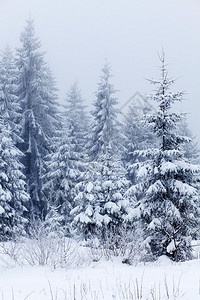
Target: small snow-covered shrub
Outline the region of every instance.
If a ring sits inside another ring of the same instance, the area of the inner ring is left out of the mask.
[[[114,228],[110,229],[106,228],[103,237],[98,239],[91,239],[88,243],[89,249],[89,253],[93,260],[94,261],[99,261],[103,256],[107,259],[111,259],[113,257],[122,257],[122,262],[124,263],[131,264],[140,260],[143,249],[143,245],[140,240],[138,233],[132,229],[124,225],[120,228]]]
[[[60,267],[65,268],[70,267],[73,263],[76,257],[76,247],[78,247],[74,245],[70,239],[60,238],[51,238],[47,237],[39,240],[35,239],[31,239],[26,241],[23,245],[24,260],[31,265],[48,265],[54,268]]]
[[[22,246],[22,250],[24,255],[24,259],[28,264],[33,265],[48,265],[54,268],[59,267],[66,268],[72,265],[76,261],[78,254],[78,244],[73,241],[69,238],[62,236],[54,234],[54,235],[51,234],[43,223],[39,223],[41,224],[36,224],[32,227],[30,232],[31,238],[24,240]]]
[[[22,260],[21,249],[21,245],[20,241],[14,240],[13,241],[9,241],[3,242],[0,243],[0,265],[2,265],[9,268],[12,267],[14,267],[17,263],[17,265],[21,265],[23,264]]]
[[[75,267],[84,263],[83,254],[79,250],[79,244],[70,238],[54,234],[53,236],[48,234],[45,226],[41,223],[42,224],[37,224],[31,228],[30,234],[30,238],[23,238],[18,240],[6,242],[0,244],[0,261],[6,266],[8,266],[8,257],[9,259],[9,266],[29,264],[30,265],[38,265],[42,266],[47,265],[54,268],[58,268],[59,267],[64,268]]]

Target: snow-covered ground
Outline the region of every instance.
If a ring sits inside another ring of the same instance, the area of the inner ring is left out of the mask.
[[[108,261],[103,258],[96,262],[92,262],[89,257],[87,262],[81,262],[79,266],[75,267],[53,269],[52,267],[46,266],[31,266],[25,263],[21,266],[12,264],[10,258],[5,259],[5,254],[3,259],[0,264],[0,300],[98,300],[141,299],[145,300],[149,299],[153,300],[170,299],[179,299],[195,300],[200,299],[200,261],[198,258],[189,262],[179,263],[172,262],[166,257],[162,257],[157,261],[153,263],[139,263],[131,266],[126,264],[122,264],[120,257],[116,257]]]

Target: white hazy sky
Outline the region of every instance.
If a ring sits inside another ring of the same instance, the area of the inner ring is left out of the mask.
[[[63,98],[65,93],[73,82],[78,78],[83,96],[90,104],[94,98],[94,94],[101,70],[106,57],[111,63],[114,77],[113,82],[116,88],[120,90],[118,96],[121,104],[127,101],[136,91],[143,93],[149,93],[152,88],[144,78],[150,78],[158,76],[158,71],[156,67],[159,63],[157,52],[164,48],[169,66],[169,73],[175,77],[179,77],[175,89],[187,91],[186,100],[178,107],[182,112],[186,111],[192,129],[200,142],[200,73],[200,0],[0,0],[0,50],[7,44],[14,48],[19,45],[19,36],[25,25],[25,20],[31,16],[35,21],[36,34],[42,42],[42,50],[46,50],[46,58],[56,78],[61,98]]]

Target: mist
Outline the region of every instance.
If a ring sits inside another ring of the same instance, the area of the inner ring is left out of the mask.
[[[74,81],[78,80],[84,97],[89,105],[93,102],[96,87],[105,59],[109,60],[112,66],[113,78],[113,83],[118,92],[120,107],[137,91],[144,94],[151,92],[152,87],[145,78],[159,77],[159,71],[157,67],[159,64],[158,53],[164,49],[168,63],[169,75],[178,78],[174,90],[185,90],[185,99],[177,108],[182,112],[187,112],[191,129],[200,142],[200,134],[198,129],[199,111],[200,106],[199,99],[200,39],[199,41],[200,20],[199,16],[200,10],[200,1],[168,0],[164,1],[158,0],[112,0],[106,1],[76,0],[70,1],[56,0],[0,0],[0,50],[8,44],[14,49],[19,46],[19,39],[27,18],[32,17],[35,22],[36,34],[42,42],[42,48],[46,53],[46,58],[57,81],[60,100],[64,98],[66,92]]]

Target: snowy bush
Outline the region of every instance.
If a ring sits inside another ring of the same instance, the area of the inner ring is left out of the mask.
[[[23,261],[22,254],[21,250],[22,250],[21,244],[19,241],[13,240],[13,241],[0,242],[0,265],[4,266],[7,268],[11,268],[15,266],[16,265],[23,265]]]
[[[22,250],[24,255],[24,259],[28,264],[33,265],[48,265],[54,268],[61,267],[66,268],[72,265],[76,255],[76,246],[71,243],[73,242],[69,239],[61,238],[49,238],[42,237],[38,239],[32,239],[28,240],[23,243]]]
[[[137,263],[141,260],[141,256],[145,249],[144,245],[141,242],[138,232],[133,230],[133,228],[129,228],[125,225],[120,228],[114,228],[116,227],[104,229],[104,234],[103,238],[98,239],[98,238],[91,239],[86,243],[89,247],[89,254],[93,261],[98,261],[103,257],[109,260],[115,257],[121,257],[122,263],[131,264]]]
[[[31,228],[31,238],[23,238],[18,240],[1,243],[0,248],[1,259],[1,263],[5,266],[11,267],[15,265],[22,265],[26,264],[34,266],[37,265],[42,266],[46,265],[55,268],[59,267],[64,268],[75,267],[84,263],[84,260],[80,251],[79,250],[79,245],[72,239],[54,235],[55,236],[48,235],[45,225],[41,224]],[[9,257],[9,264],[6,258]]]
[[[76,260],[76,256],[78,245],[69,238],[65,238],[64,236],[56,235],[51,236],[51,234],[43,223],[36,224],[36,225],[32,227],[30,233],[32,238],[24,240],[22,249],[24,254],[24,258],[27,263],[31,265],[49,265],[54,268],[61,267],[65,268],[71,266],[72,262]]]

